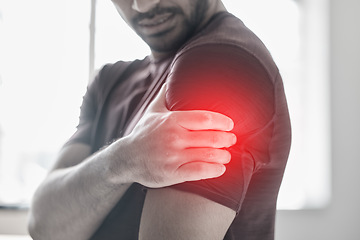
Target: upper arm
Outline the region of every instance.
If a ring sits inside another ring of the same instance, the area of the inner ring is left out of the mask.
[[[235,211],[222,205],[192,193],[184,192],[169,188],[162,189],[149,189],[146,198],[143,209],[140,227],[140,240],[156,240],[169,239],[198,240],[202,239],[207,240],[223,239],[227,230],[235,216]]]
[[[228,116],[233,119],[235,126],[232,132],[236,134],[238,140],[237,144],[229,149],[232,159],[224,175],[218,178],[184,183],[158,190],[149,190],[145,201],[141,223],[140,233],[148,238],[152,234],[157,234],[158,239],[170,239],[167,234],[178,234],[179,239],[222,239],[235,216],[235,212],[239,212],[253,173],[258,168],[269,161],[268,150],[272,132],[272,120],[274,112],[274,87],[262,65],[251,55],[232,46],[204,46],[189,50],[180,56],[174,64],[168,79],[167,106],[170,110],[206,110],[218,112]],[[212,235],[204,237],[207,233]]]

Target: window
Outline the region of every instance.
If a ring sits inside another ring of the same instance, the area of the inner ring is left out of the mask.
[[[12,205],[27,204],[34,190],[46,173],[60,147],[72,133],[77,125],[79,109],[88,79],[89,23],[90,4],[86,1],[24,0],[2,0],[0,7],[0,138],[0,203],[7,206]]]
[[[0,8],[0,36],[0,56],[0,202],[10,204],[27,203],[34,189],[45,174],[60,147],[73,132],[77,123],[81,98],[85,91],[89,73],[109,62],[142,58],[150,53],[149,49],[142,41],[121,19],[110,1],[100,1],[92,0],[93,10],[88,2],[58,1],[50,0],[20,1],[3,0],[4,4]],[[238,0],[223,0],[228,10],[238,17],[264,41],[278,65],[284,80],[293,128],[293,140],[291,152],[283,183],[280,191],[278,205],[278,209],[295,209],[323,207],[330,200],[330,167],[329,144],[330,140],[328,116],[327,49],[326,0]],[[129,49],[129,45],[137,46]]]

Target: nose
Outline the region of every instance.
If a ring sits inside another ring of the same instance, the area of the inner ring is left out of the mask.
[[[161,0],[133,0],[132,9],[139,12],[144,13],[154,8],[160,1]]]

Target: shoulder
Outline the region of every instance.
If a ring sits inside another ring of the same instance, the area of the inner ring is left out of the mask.
[[[106,85],[107,84],[112,80],[119,77],[124,74],[127,73],[132,70],[133,71],[146,65],[150,62],[149,61],[148,57],[144,58],[145,59],[139,60],[137,59],[133,61],[118,61],[114,63],[108,63],[102,66],[102,68],[98,71],[94,80],[94,81],[98,81],[101,82]]]
[[[111,90],[114,85],[118,83],[127,79],[127,77],[138,69],[140,69],[149,64],[149,59],[147,57],[141,60],[127,61],[120,61],[113,63],[108,63],[104,65],[96,72],[95,76],[89,85],[88,90],[89,91],[97,94],[99,99],[97,100],[101,101],[102,97],[106,97],[107,93]]]
[[[230,48],[234,50],[234,53],[241,53],[239,57],[243,57],[255,59],[258,65],[262,67],[268,74],[271,79],[274,80],[278,74],[278,69],[269,51],[263,42],[239,19],[233,15],[227,12],[221,12],[214,16],[212,20],[199,32],[192,37],[177,53],[174,59],[174,63],[183,57],[185,53],[192,51],[198,48],[207,48],[207,51],[213,51],[216,49]],[[227,58],[228,52],[225,52],[218,57]],[[203,57],[207,59],[207,56]]]
[[[246,120],[251,125],[256,123],[257,127],[265,125],[272,117],[275,110],[274,106],[275,92],[275,82],[277,78],[272,76],[255,56],[250,54],[242,49],[232,45],[205,44],[197,46],[185,51],[175,60],[168,77],[167,106],[170,110],[187,110],[198,109],[216,111],[242,122]],[[241,108],[241,112],[236,110]]]

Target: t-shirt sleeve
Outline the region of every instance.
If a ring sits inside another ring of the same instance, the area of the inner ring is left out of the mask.
[[[229,149],[232,156],[230,163],[226,165],[227,169],[224,175],[218,178],[182,183],[171,187],[180,190],[194,193],[221,204],[239,212],[253,173],[270,161],[269,152],[269,144],[273,133],[274,103],[274,84],[262,64],[253,55],[238,47],[230,45],[210,44],[188,49],[176,58],[168,78],[168,89],[166,97],[167,107],[171,110],[208,110],[221,113],[233,119],[235,125],[232,131],[237,137],[237,143]]]
[[[100,74],[95,77],[95,78],[88,86],[85,94],[83,97],[82,106],[81,104],[80,111],[79,122],[75,132],[65,144],[65,146],[74,143],[81,143],[91,145],[91,137],[94,125],[98,104],[98,98],[97,94],[99,87],[100,78]]]

